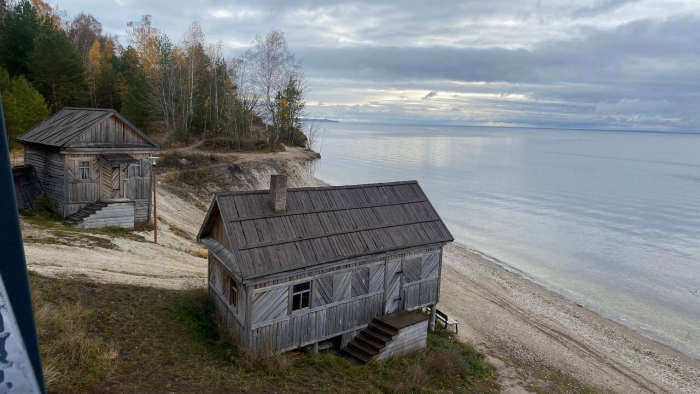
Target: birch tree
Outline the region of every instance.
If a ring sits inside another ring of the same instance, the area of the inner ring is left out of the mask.
[[[252,80],[259,86],[261,93],[262,109],[259,114],[266,119],[266,139],[270,149],[274,150],[280,140],[280,122],[275,118],[277,113],[275,109],[277,93],[283,90],[285,86],[294,73],[300,69],[300,65],[293,54],[289,51],[284,33],[278,30],[273,30],[264,37],[256,36],[251,48],[246,52],[245,58],[251,64]]]

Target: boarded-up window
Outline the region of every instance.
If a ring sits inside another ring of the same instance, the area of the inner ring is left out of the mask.
[[[128,175],[127,173],[128,178],[133,178],[142,176],[141,175],[141,165],[137,163],[135,164],[130,164],[128,168]]]
[[[82,180],[89,180],[90,178],[90,162],[88,161],[79,161],[79,179]]]

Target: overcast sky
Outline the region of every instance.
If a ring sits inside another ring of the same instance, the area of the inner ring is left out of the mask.
[[[178,41],[191,21],[200,20],[209,41],[222,40],[227,55],[239,55],[258,33],[262,35],[275,28],[285,32],[290,48],[301,60],[312,85],[309,108],[313,116],[346,121],[389,123],[421,123],[467,125],[493,125],[619,129],[700,131],[700,1],[624,0],[562,0],[398,1],[391,5],[373,1],[278,0],[274,1],[186,0],[105,0],[98,3],[87,0],[60,0],[58,5],[72,16],[82,11],[94,14],[103,24],[106,32],[119,35],[123,45],[127,22],[151,13],[155,25]]]

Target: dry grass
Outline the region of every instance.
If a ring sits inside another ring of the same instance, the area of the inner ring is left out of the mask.
[[[62,292],[61,286],[48,285],[32,281],[32,296],[46,382],[51,391],[63,391],[73,387],[89,386],[111,378],[116,370],[115,362],[119,354],[116,346],[90,333],[88,328],[87,321],[92,312],[82,306],[79,301],[59,297],[56,301],[52,294]]]
[[[171,232],[180,237],[189,240],[194,240],[194,237],[190,234],[176,225],[170,223],[166,223],[168,226]]]
[[[98,284],[70,279],[51,279],[30,275],[36,301],[40,338],[50,393],[168,393],[315,392],[367,393],[434,392],[495,393],[498,388],[493,370],[477,352],[448,335],[429,334],[428,351],[385,362],[373,362],[363,367],[353,367],[331,350],[315,354],[309,350],[254,358],[242,351],[220,326],[214,316],[212,303],[201,283],[193,283],[190,289],[177,291],[121,285]],[[444,362],[463,366],[456,373],[448,375],[448,370],[435,365],[445,349],[457,348],[458,352],[446,352]]]
[[[176,182],[180,180],[180,172],[178,171],[173,171],[162,176],[162,181],[169,183],[171,183]]]
[[[201,249],[195,249],[187,250],[187,253],[195,257],[206,259],[208,258],[208,253],[207,249],[199,248]]]

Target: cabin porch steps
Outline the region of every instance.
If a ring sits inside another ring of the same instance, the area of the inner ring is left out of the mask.
[[[63,219],[70,224],[76,226],[92,215],[96,214],[96,213],[109,205],[105,202],[97,201],[98,202],[91,203],[77,212]]]
[[[74,226],[84,228],[97,228],[110,226],[115,227],[134,228],[135,220],[135,209],[133,201],[125,199],[119,199],[115,200],[94,202],[87,205],[74,214],[63,219],[68,223]]]
[[[365,328],[358,333],[348,344],[342,351],[354,361],[354,364],[365,364],[374,359],[378,359],[387,348],[392,346],[392,342],[398,339],[400,332],[405,331],[405,329],[422,323],[427,323],[427,319],[423,316],[407,311],[399,311],[376,318]],[[427,324],[425,324],[426,330],[427,335]]]

